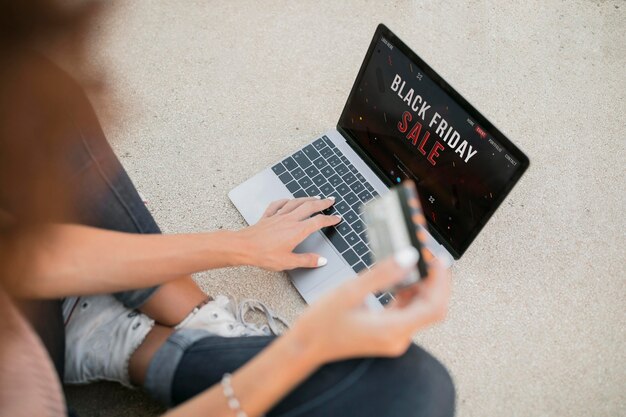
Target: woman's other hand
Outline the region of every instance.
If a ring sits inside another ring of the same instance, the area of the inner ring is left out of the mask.
[[[430,265],[428,276],[423,280],[399,292],[394,302],[384,310],[372,310],[363,303],[368,293],[385,291],[401,281],[416,264],[418,255],[412,247],[401,252],[394,257],[378,263],[373,269],[345,283],[312,305],[299,319],[294,326],[284,337],[291,337],[297,349],[302,349],[317,366],[328,362],[350,358],[380,356],[389,357],[402,355],[408,348],[413,336],[416,332],[444,319],[447,311],[450,294],[450,273],[437,262]]]
[[[239,236],[242,247],[244,263],[275,271],[292,269],[302,267],[312,268],[325,265],[328,260],[314,253],[307,253],[299,254],[293,253],[294,248],[313,233],[325,227],[333,226],[341,221],[341,217],[334,215],[329,216],[319,213],[333,205],[335,200],[331,198],[322,199],[313,197],[286,199],[273,202],[268,207],[260,220],[255,224],[237,232]]]

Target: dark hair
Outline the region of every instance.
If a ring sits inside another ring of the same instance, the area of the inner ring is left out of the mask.
[[[80,49],[84,32],[95,16],[100,5],[92,0],[71,5],[67,1],[43,0],[0,0],[0,60],[6,58],[6,51],[20,51],[54,39],[63,39]]]
[[[95,2],[69,2],[62,0],[0,0],[0,279],[11,260],[6,256],[13,237],[25,230],[32,230],[49,221],[69,218],[72,205],[71,191],[64,184],[67,169],[65,144],[70,126],[65,113],[73,105],[71,95],[65,94],[64,90],[67,86],[49,64],[44,57],[49,49],[61,47],[64,56],[70,60],[69,65],[79,69],[85,53],[86,32],[93,23],[101,4]]]

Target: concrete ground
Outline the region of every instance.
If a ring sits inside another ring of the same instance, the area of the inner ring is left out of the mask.
[[[624,219],[626,182],[626,77],[626,3],[622,1],[468,1],[458,2],[412,1],[231,1],[118,1],[96,30],[94,62],[107,72],[111,95],[97,104],[107,135],[160,225],[168,233],[242,228],[245,223],[226,196],[230,189],[336,123],[377,23],[384,22],[531,157],[531,168],[454,269],[454,287],[449,316],[445,323],[417,335],[415,339],[447,364],[457,384],[458,416],[626,416],[626,223]],[[242,268],[199,273],[197,280],[207,292],[259,298],[292,320],[306,307],[283,274]],[[69,389],[69,402],[84,416],[155,415],[161,409],[137,391],[104,384]]]

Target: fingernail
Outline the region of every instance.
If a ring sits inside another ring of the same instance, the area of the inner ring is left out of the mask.
[[[419,252],[413,247],[408,247],[403,249],[396,253],[394,257],[399,266],[406,269],[414,267],[419,259]]]
[[[343,219],[341,215],[335,215],[339,220],[340,223]]]
[[[314,198],[319,199],[323,198],[320,196],[314,196]]]
[[[335,197],[333,196],[328,196],[327,199],[334,201],[335,201]]]
[[[325,266],[327,263],[328,262],[326,258],[320,256],[318,259],[317,263],[317,267]]]

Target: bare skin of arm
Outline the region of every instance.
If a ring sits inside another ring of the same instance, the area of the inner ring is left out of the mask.
[[[156,285],[199,270],[235,265],[244,260],[237,252],[241,247],[234,232],[222,232],[181,235],[140,235],[116,232],[77,225],[56,225],[47,227],[44,240],[39,235],[36,240],[24,235],[19,246],[14,248],[14,256],[21,256],[22,270],[31,263],[28,280],[14,280],[4,283],[8,290],[16,296],[38,298],[56,298],[68,295],[84,295],[98,293],[109,293]]]
[[[208,233],[170,235],[145,235],[116,232],[78,225],[50,225],[35,235],[24,234],[17,239],[13,239],[11,245],[0,243],[0,250],[11,259],[10,263],[16,271],[28,271],[29,279],[8,279],[4,284],[8,292],[17,297],[34,298],[57,298],[71,295],[115,292],[158,285],[198,271],[238,265],[252,265],[272,270],[278,270],[318,266],[320,257],[315,254],[292,254],[294,247],[316,230],[338,223],[339,217],[314,214],[331,206],[334,200],[308,198],[280,201],[269,206],[265,216],[256,225],[237,231],[220,231]],[[18,273],[9,276],[24,276]]]

